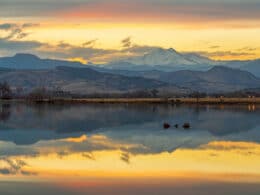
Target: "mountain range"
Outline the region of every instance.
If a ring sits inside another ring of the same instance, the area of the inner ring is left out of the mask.
[[[216,66],[207,71],[195,71],[185,70],[174,72],[170,72],[162,73],[158,74],[157,80],[184,87],[210,93],[219,92],[224,92],[235,91],[247,88],[255,88],[260,86],[260,79],[248,72],[237,69],[230,68],[222,66]],[[148,73],[143,77],[148,78],[155,78],[153,73],[150,77]]]
[[[151,70],[172,71],[189,69],[192,70],[204,70],[208,69],[213,66],[221,64],[219,62],[211,60],[207,58],[194,53],[182,54],[171,48],[167,49],[158,48],[151,51],[151,52],[147,53],[142,56],[131,57],[118,61],[113,61],[107,64],[103,65],[103,67],[113,69],[127,70],[144,71]]]
[[[152,79],[157,80],[178,86],[187,88],[192,89],[196,91],[209,92],[207,93],[222,92],[227,92],[250,88],[255,88],[260,86],[260,79],[254,75],[248,72],[239,69],[231,68],[223,66],[215,66],[210,69],[206,71],[202,71],[184,70],[168,72],[154,70],[150,71],[136,71],[114,70],[110,71],[106,70],[108,72],[114,72],[114,73],[130,77],[140,77]]]
[[[82,67],[84,65],[78,62],[73,62],[61,60],[47,59],[41,59],[37,56],[30,54],[24,54],[20,53],[18,54],[17,54],[12,57],[1,57],[0,60],[0,67],[3,68],[7,68],[20,70],[27,69],[35,70],[44,69],[51,69],[55,68],[59,66],[78,67]]]
[[[45,87],[51,90],[60,89],[69,92],[78,94],[109,93],[121,93],[142,90],[153,89],[164,90],[168,90],[172,92],[178,93],[186,92],[182,88],[171,85],[165,82],[147,78],[139,77],[130,77],[119,75],[107,73],[102,73],[89,68],[80,68],[72,67],[60,66],[53,69],[43,70],[26,70],[4,69],[0,69],[0,80],[8,83],[14,88],[18,87],[22,87],[25,92],[29,92],[36,88]]]
[[[121,61],[118,61],[112,62],[107,66],[111,68],[123,69],[127,69],[126,65],[132,65],[130,66],[133,70],[133,68],[146,69],[154,69],[152,68],[158,69],[159,67],[162,69],[166,69],[177,68],[180,66],[187,66],[191,68],[196,65],[196,66],[200,66],[204,65],[206,67],[219,64],[218,63],[218,62],[211,60],[207,58],[194,53],[184,54],[180,53],[175,50],[171,48],[169,49],[164,49],[160,48],[150,51],[152,52],[147,53],[142,56],[132,57],[127,58]]]
[[[0,58],[0,80],[8,82],[13,87],[22,87],[29,91],[35,88],[43,86],[47,87],[51,89],[60,88],[66,91],[85,94],[94,93],[120,93],[130,91],[158,89],[160,91],[176,93],[188,93],[192,91],[198,91],[211,93],[220,92],[227,92],[260,87],[260,60],[244,61],[214,61],[202,56],[195,54],[183,54],[179,53],[173,49],[157,49],[143,56],[128,58],[123,61],[119,61],[102,65],[85,64],[62,60],[42,59],[34,55],[28,54],[17,54],[12,57],[4,57]]]
[[[212,60],[208,58],[195,53],[181,53],[171,48],[169,49],[156,49],[142,56],[132,57],[119,61],[111,62],[101,67],[118,70],[139,71],[149,71],[154,70],[170,72],[175,71],[182,70],[186,70],[205,71],[210,69],[215,66],[224,66],[232,68],[235,68],[247,71],[255,75],[256,76],[260,77],[260,59],[255,60],[235,61],[218,61]]]

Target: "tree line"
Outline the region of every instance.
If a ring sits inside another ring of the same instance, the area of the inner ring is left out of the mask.
[[[156,89],[139,90],[127,92],[117,93],[93,93],[89,94],[79,93],[71,93],[63,90],[59,88],[51,89],[44,87],[38,87],[30,91],[27,91],[21,87],[12,88],[7,82],[0,82],[0,99],[18,99],[41,100],[47,99],[64,98],[180,98],[182,97],[195,98],[216,97],[214,98],[223,97],[241,97],[239,98],[248,97],[260,97],[260,89],[243,90],[235,92],[227,93],[219,93],[209,94],[196,91],[192,92],[188,94],[168,93],[163,93]]]
[[[11,88],[7,82],[2,82],[4,83],[0,83],[0,98],[3,99],[11,99],[13,96]]]

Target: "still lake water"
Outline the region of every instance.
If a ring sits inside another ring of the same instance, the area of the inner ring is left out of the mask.
[[[103,105],[99,104],[87,105],[33,105],[17,103],[9,104],[2,104],[0,106],[0,194],[27,194],[81,194],[181,194],[185,195],[196,194],[255,194],[260,195],[260,106],[254,105],[229,106],[217,105],[194,106],[154,105]],[[188,121],[191,125],[191,129],[185,131],[181,126]],[[167,130],[163,129],[164,121],[173,125]],[[178,129],[174,128],[175,123],[181,125]]]

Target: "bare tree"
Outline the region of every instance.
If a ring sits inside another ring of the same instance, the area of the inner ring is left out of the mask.
[[[45,87],[39,87],[41,88],[37,88],[32,91],[29,95],[29,99],[37,100],[38,101],[43,100],[49,98],[49,96],[48,92]]]
[[[12,91],[8,83],[6,82],[2,83],[0,83],[0,98],[3,99],[11,99],[12,97]]]
[[[23,96],[24,95],[24,91],[23,87],[16,87],[15,93],[16,97],[20,97],[19,98]]]
[[[158,95],[159,91],[156,89],[152,89],[154,90],[151,90],[152,97],[156,98]]]

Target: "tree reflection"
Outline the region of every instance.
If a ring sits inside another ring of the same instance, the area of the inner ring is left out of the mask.
[[[3,122],[7,122],[9,119],[11,115],[11,105],[9,104],[1,104],[0,109],[0,121]]]

